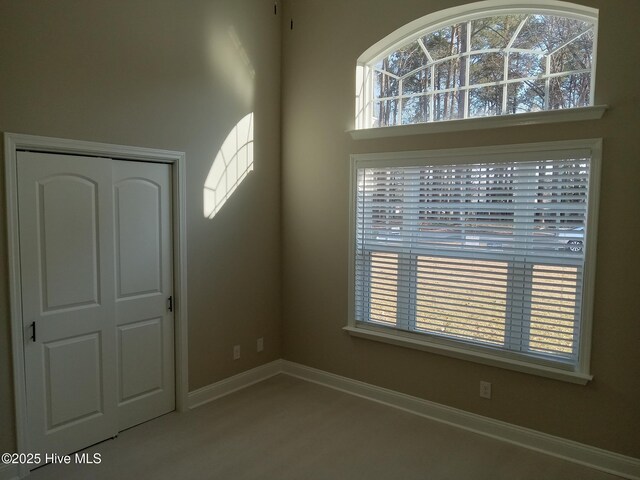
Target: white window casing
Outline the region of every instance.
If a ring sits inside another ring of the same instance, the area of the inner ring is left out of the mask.
[[[589,369],[601,140],[593,139],[475,148],[351,155],[350,305],[347,331],[353,335],[583,384],[591,379]]]

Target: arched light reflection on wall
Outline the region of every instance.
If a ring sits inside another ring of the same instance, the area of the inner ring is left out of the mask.
[[[240,184],[253,169],[253,113],[249,113],[235,125],[225,140],[217,154],[204,184],[203,194],[204,202],[204,217],[213,218]]]

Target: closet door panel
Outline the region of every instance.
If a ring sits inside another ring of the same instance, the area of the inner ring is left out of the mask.
[[[171,218],[171,172],[169,165],[119,161],[114,163],[113,182],[116,275],[115,279],[118,364],[118,406],[119,428],[124,429],[171,411],[175,409],[174,364],[174,320],[169,299],[173,294]]]
[[[31,152],[17,152],[19,225],[23,314],[25,365],[29,437],[29,450],[35,452],[68,454],[117,434],[117,416],[115,391],[116,365],[114,268],[112,259],[113,245],[113,221],[111,175],[111,161],[106,159]]]

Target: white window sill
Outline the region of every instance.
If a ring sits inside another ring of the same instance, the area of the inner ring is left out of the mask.
[[[370,139],[400,136],[433,134],[438,133],[457,132],[482,129],[498,128],[540,124],[594,120],[601,119],[608,107],[604,105],[518,114],[491,117],[473,118],[406,125],[351,130],[347,131],[354,140]]]
[[[469,361],[559,380],[582,385],[586,385],[594,377],[591,375],[522,361],[485,352],[474,351],[459,347],[437,343],[428,339],[418,339],[413,336],[404,336],[400,334],[391,334],[372,327],[352,326],[347,326],[342,328],[353,336],[404,347],[416,349]]]

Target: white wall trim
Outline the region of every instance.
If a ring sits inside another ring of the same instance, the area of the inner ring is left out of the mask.
[[[640,480],[640,459],[630,457],[504,422],[443,405],[306,366],[280,359],[241,373],[189,393],[189,408],[195,408],[269,378],[281,373],[373,401],[456,427],[460,428],[589,467],[629,479]]]
[[[172,165],[174,259],[174,292],[176,299],[175,317],[176,407],[178,411],[185,411],[187,407],[188,381],[188,357],[187,276],[186,215],[186,170],[185,152],[180,152],[47,137],[9,133],[5,133],[5,178],[7,209],[7,224],[11,329],[17,447],[17,452],[29,453],[27,429],[25,373],[24,364],[24,329],[22,323],[19,245],[17,192],[17,150],[25,150],[94,156],[108,158],[164,163]],[[28,467],[24,465],[19,468],[20,477],[28,474]]]
[[[282,364],[283,360],[276,360],[271,362],[233,376],[188,393],[188,405],[190,409],[198,407],[217,399],[267,379],[283,372]]]
[[[464,411],[418,398],[295,363],[282,360],[282,373],[348,393],[444,423],[566,460],[629,479],[640,480],[640,460],[569,440]]]
[[[506,115],[500,115],[491,117],[469,118],[403,125],[369,128],[358,128],[346,131],[351,135],[353,140],[363,140],[403,136],[443,133],[451,133],[474,130],[513,127],[593,120],[601,119],[609,107],[605,105],[598,105],[594,106],[581,107]]]
[[[0,480],[15,480],[19,478],[19,468],[17,465],[9,464],[0,464]]]
[[[358,324],[357,326],[346,326],[342,329],[352,336],[365,339],[428,352],[506,369],[581,385],[585,385],[594,378],[590,373],[575,372],[541,364],[533,363],[514,358],[507,357],[480,350],[473,350],[452,344],[434,342],[427,338],[421,338],[399,332],[390,333],[381,328],[377,328],[374,326]]]

